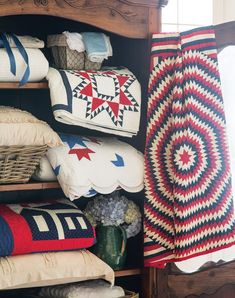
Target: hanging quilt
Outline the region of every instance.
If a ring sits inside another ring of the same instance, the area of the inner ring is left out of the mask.
[[[181,33],[153,34],[152,46],[151,69],[148,94],[148,120],[145,156],[145,183],[146,191],[144,228],[145,232],[145,265],[163,268],[169,262],[180,261],[228,247],[234,244],[234,217],[228,149],[226,141],[224,110],[220,87],[220,80],[218,70],[216,45],[213,27],[204,27]]]
[[[98,71],[90,71],[58,70],[50,68],[47,78],[49,82],[52,108],[54,116],[57,121],[72,125],[80,126],[113,134],[131,137],[131,136],[136,135],[139,129],[141,98],[141,90],[140,85],[135,76],[127,68],[113,69],[109,69]]]

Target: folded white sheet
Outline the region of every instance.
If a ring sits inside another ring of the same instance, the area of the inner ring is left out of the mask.
[[[41,297],[54,298],[54,297],[61,298],[117,298],[124,297],[125,293],[123,289],[119,286],[115,286],[111,287],[110,284],[102,280],[95,280],[91,281],[80,282],[76,284],[55,286],[41,289],[40,294]]]
[[[68,45],[71,50],[75,50],[80,53],[85,51],[85,47],[82,39],[82,35],[78,33],[74,32],[71,32],[65,31],[62,33],[66,36],[66,40]]]
[[[19,36],[17,35],[18,38],[22,44],[25,48],[33,48],[35,49],[44,48],[44,41],[37,38],[38,37],[26,36]],[[8,34],[7,37],[10,45],[12,48],[16,48],[15,42],[13,40]]]
[[[15,58],[16,64],[16,75],[13,75],[10,70],[10,63],[8,55],[5,49],[1,48],[0,51],[0,59],[1,63],[0,72],[0,82],[19,82],[24,74],[26,67],[25,61],[22,56],[19,52],[17,48],[12,48],[12,51]],[[45,78],[48,72],[49,68],[49,64],[47,60],[43,54],[40,49],[31,49],[25,48],[28,55],[30,72],[29,79],[28,81],[31,82],[39,81]]]

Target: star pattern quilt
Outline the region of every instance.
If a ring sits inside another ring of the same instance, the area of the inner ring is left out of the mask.
[[[50,68],[47,77],[49,84],[52,108],[54,116],[57,121],[71,125],[76,125],[113,134],[130,137],[137,134],[139,129],[141,102],[141,88],[139,83],[135,76],[127,68],[113,69],[109,69],[98,71],[92,71],[58,70]]]

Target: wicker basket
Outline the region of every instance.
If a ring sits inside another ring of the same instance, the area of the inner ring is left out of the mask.
[[[33,173],[41,158],[45,153],[47,149],[47,145],[43,145],[41,146],[0,146],[0,184],[17,183],[25,183],[29,180]]]
[[[74,50],[71,50],[68,46],[66,40],[66,36],[63,34],[58,34],[54,35],[49,35],[47,39],[47,46],[51,49],[54,62],[54,63],[57,68],[71,70],[99,70],[101,67],[102,63],[92,62],[90,61],[84,53],[80,53]]]

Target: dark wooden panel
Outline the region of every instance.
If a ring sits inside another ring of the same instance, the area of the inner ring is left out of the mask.
[[[149,11],[150,7],[156,6],[166,1],[142,1],[102,0],[98,1],[94,0],[87,1],[83,0],[40,0],[29,1],[25,0],[6,0],[4,1],[0,1],[0,16],[32,14],[57,16],[89,24],[123,36],[142,38],[147,38],[149,33]],[[156,24],[157,27],[157,20],[153,20]]]
[[[203,294],[211,295],[215,293],[222,287],[227,284],[235,284],[235,261],[230,263],[224,264],[213,268],[191,274],[170,274],[168,277],[168,284],[170,292],[170,298],[183,298],[189,295],[197,295],[197,297]],[[202,297],[207,297],[206,295]],[[220,297],[219,295],[215,297]]]

